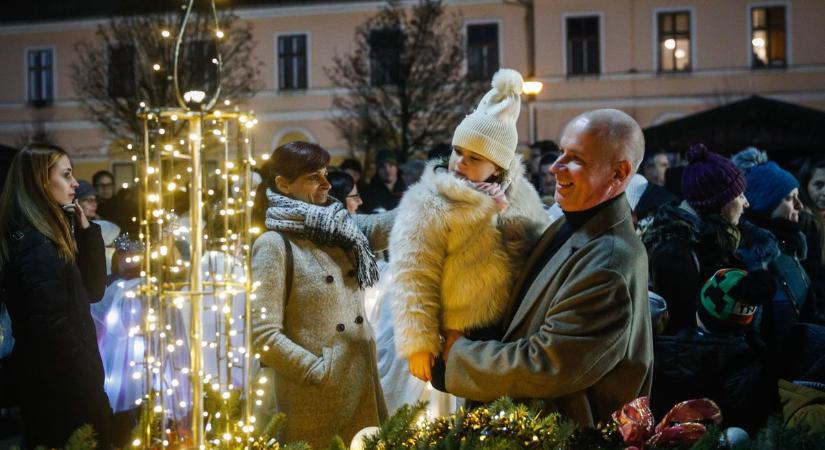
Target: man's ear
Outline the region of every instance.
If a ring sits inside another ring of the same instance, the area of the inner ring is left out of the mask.
[[[275,177],[275,183],[277,188],[281,193],[285,194],[289,194],[289,184],[287,180],[283,177],[279,175]]]
[[[619,161],[614,170],[613,176],[615,181],[619,182],[620,184],[624,183],[633,175],[633,171],[632,164],[628,160]]]

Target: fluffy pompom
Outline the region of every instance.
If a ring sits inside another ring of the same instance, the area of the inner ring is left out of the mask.
[[[747,171],[753,167],[767,162],[768,158],[767,153],[754,147],[750,147],[736,154],[731,158],[735,165],[737,165],[741,170]]]
[[[709,155],[709,151],[704,144],[698,143],[691,145],[688,150],[687,154],[687,158],[689,162],[701,161],[705,161]]]
[[[520,95],[523,87],[523,79],[520,73],[514,69],[499,69],[494,75],[492,81],[492,87],[501,94],[505,96],[516,95]]]

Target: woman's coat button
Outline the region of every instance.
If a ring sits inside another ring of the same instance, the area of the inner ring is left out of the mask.
[[[360,315],[355,318],[355,323],[358,324],[362,324],[364,320],[362,316],[361,317]]]
[[[339,332],[344,332],[345,330],[345,325],[343,324],[339,324],[336,326],[336,330]]]
[[[329,283],[333,283],[334,281],[334,277],[332,275],[328,275],[326,278],[326,282]]]

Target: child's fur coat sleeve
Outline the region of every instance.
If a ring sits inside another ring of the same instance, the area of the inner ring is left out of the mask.
[[[388,273],[393,277],[389,290],[394,320],[396,349],[401,357],[406,358],[417,352],[441,353],[439,333],[445,329],[467,330],[494,324],[507,309],[511,286],[529,247],[537,240],[549,221],[536,192],[524,177],[520,160],[516,160],[510,172],[513,182],[507,190],[510,207],[505,214],[500,214],[492,198],[431,163],[425,171],[420,182],[410,187],[402,199],[390,237],[390,265]]]

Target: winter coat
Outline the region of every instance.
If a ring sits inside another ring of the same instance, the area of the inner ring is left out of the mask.
[[[252,251],[252,279],[259,284],[253,306],[253,331],[254,346],[262,364],[275,369],[275,394],[278,410],[286,414],[287,421],[281,435],[283,442],[305,441],[315,448],[326,448],[336,434],[348,443],[358,431],[369,426],[376,426],[388,416],[377,370],[375,341],[372,328],[365,319],[364,294],[356,278],[357,265],[348,251],[340,247],[321,246],[293,234],[268,231],[255,240]],[[356,215],[355,219],[375,250],[386,248],[394,212],[371,216]],[[286,255],[283,237],[289,239],[293,256],[293,271],[290,295],[286,298]]]
[[[608,423],[611,413],[633,399],[649,394],[653,370],[653,343],[647,292],[647,265],[643,247],[635,233],[629,203],[622,197],[606,206],[573,233],[541,268],[532,282],[526,285],[535,265],[543,261],[543,256],[566,221],[564,217],[549,227],[533,250],[511,292],[519,303],[502,340],[474,341],[460,337],[451,348],[446,366],[446,387],[450,393],[477,401],[491,401],[505,395],[524,400],[540,399],[545,412],[558,411],[583,426],[592,426],[599,421]]]
[[[756,336],[729,334],[712,334],[696,329],[685,329],[673,336],[656,336],[654,345],[655,359],[653,385],[651,396],[651,404],[654,415],[660,417],[676,404],[682,401],[695,398],[709,398],[717,403],[723,412],[724,427],[737,426],[753,432],[759,429],[778,404],[776,396],[777,380],[772,372],[766,349]]]
[[[821,291],[825,294],[825,262],[822,258],[822,249],[825,244],[825,231],[820,224],[818,224],[814,215],[819,213],[806,208],[800,212],[799,219],[799,224],[800,230],[805,236],[808,247],[807,257],[804,261],[803,264],[809,276],[814,284],[820,286]]]
[[[376,174],[368,184],[358,188],[363,200],[363,203],[359,210],[365,213],[372,213],[379,208],[387,211],[395,209],[398,205],[407,188],[407,187],[399,172],[396,182],[393,187],[392,192],[387,188],[383,180]]]
[[[801,431],[817,433],[825,431],[825,391],[819,389],[789,382],[784,380],[779,380],[779,394],[782,406],[783,425],[787,428],[797,428]]]
[[[24,425],[24,446],[62,447],[73,432],[84,424],[91,424],[97,434],[98,448],[105,449],[110,445],[110,424],[112,412],[104,390],[104,373],[89,305],[102,299],[105,288],[106,277],[103,242],[100,227],[92,222],[87,229],[77,229],[75,234],[78,250],[75,262],[68,262],[60,258],[56,244],[32,227],[26,226],[12,232],[10,258],[3,270],[4,299],[11,317],[15,346],[12,356],[19,386],[19,399]]]
[[[742,263],[736,260],[735,251],[739,241],[728,236],[724,243],[719,235],[723,228],[719,224],[712,226],[709,222],[710,218],[701,218],[684,201],[680,205],[666,204],[658,210],[653,220],[643,233],[642,238],[648,253],[651,290],[663,297],[667,302],[670,318],[664,333],[671,335],[685,328],[693,328],[696,324],[696,304],[701,286],[720,268],[742,267]]]
[[[389,290],[395,326],[396,348],[400,357],[407,358],[415,352],[425,351],[437,356],[440,352],[439,330],[451,329],[465,331],[497,323],[507,309],[512,286],[530,247],[545,229],[549,219],[534,188],[524,176],[520,159],[515,158],[509,172],[512,182],[505,192],[510,207],[501,214],[493,199],[433,162],[428,165],[420,181],[409,189],[398,208],[398,216],[390,237],[390,273],[394,279]]]
[[[811,282],[801,262],[807,255],[807,248],[804,235],[799,231],[798,224],[785,220],[764,218],[756,215],[748,215],[748,221],[741,221],[742,240],[739,248],[751,250],[751,254],[760,255],[759,263],[768,269],[773,278],[775,287],[772,302],[773,331],[779,336],[787,334],[797,321],[813,322],[816,314],[815,301],[810,290]]]

